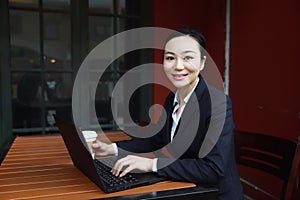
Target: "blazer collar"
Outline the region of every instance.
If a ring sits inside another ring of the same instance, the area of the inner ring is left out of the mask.
[[[180,120],[177,129],[176,127],[175,135],[178,130],[179,124],[183,129],[187,127],[187,125],[193,120],[188,120],[193,118],[197,111],[199,114],[199,106],[196,106],[195,108],[195,103],[199,104],[198,103],[201,99],[204,93],[207,88],[207,86],[204,79],[200,76],[199,77],[199,81],[194,91],[191,95],[189,99],[183,112]],[[172,116],[173,106],[172,106],[174,101],[175,95],[173,92],[169,108],[171,110],[167,110],[168,114],[167,115],[167,125],[168,135],[170,135],[172,124]],[[181,120],[183,117],[184,119],[185,120]]]
[[[202,76],[199,75],[199,81],[194,91],[194,95],[195,94],[197,98],[191,98],[191,102],[193,102],[200,101],[200,100],[207,89],[207,85],[205,81],[202,77]]]

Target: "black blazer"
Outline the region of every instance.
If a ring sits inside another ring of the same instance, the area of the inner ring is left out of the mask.
[[[196,87],[194,92],[187,103],[183,112],[172,143],[170,143],[170,132],[172,124],[172,116],[171,116],[173,105],[174,93],[170,93],[167,98],[164,105],[166,112],[166,120],[160,120],[157,126],[162,126],[158,133],[150,137],[144,136],[150,133],[143,131],[143,136],[126,141],[117,142],[120,151],[124,150],[137,153],[154,152],[158,158],[157,166],[158,168],[157,173],[162,176],[166,176],[175,180],[192,182],[202,186],[215,187],[219,188],[219,199],[228,200],[243,199],[243,192],[236,166],[234,151],[234,146],[233,133],[234,125],[232,117],[231,103],[229,98],[224,96],[224,101],[214,101],[213,105],[211,95],[225,95],[218,90],[207,85],[203,78],[200,77],[199,83]],[[211,139],[206,137],[209,129],[217,129],[213,126],[222,122],[219,136],[215,142]],[[223,112],[216,111],[212,112],[212,106],[218,108],[225,105]],[[214,147],[211,149],[205,147],[203,151],[203,145],[210,142],[216,145],[207,145]],[[151,127],[150,132],[154,130]],[[129,133],[134,130],[128,130]]]

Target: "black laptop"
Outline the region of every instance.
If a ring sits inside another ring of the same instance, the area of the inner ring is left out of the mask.
[[[88,150],[87,145],[83,136],[81,132],[77,130],[74,124],[60,120],[56,118],[56,124],[58,127],[72,160],[74,165],[82,172],[92,181],[97,185],[106,193],[114,192],[128,189],[141,186],[147,185],[166,180],[166,177],[161,177],[156,174],[151,172],[147,173],[130,173],[121,178],[122,177],[116,177],[110,172],[111,168],[114,164],[118,157],[113,157],[105,158],[98,160],[92,158],[92,156]]]

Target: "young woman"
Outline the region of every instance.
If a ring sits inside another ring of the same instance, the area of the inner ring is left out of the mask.
[[[236,166],[234,154],[233,129],[234,125],[232,117],[231,104],[230,99],[225,97],[225,110],[221,115],[212,111],[213,107],[221,106],[222,101],[218,102],[213,105],[211,96],[212,94],[207,84],[200,74],[204,66],[206,60],[205,53],[205,39],[201,34],[194,30],[184,29],[170,35],[165,44],[163,66],[167,77],[176,88],[176,91],[169,94],[165,102],[164,107],[167,115],[165,123],[160,131],[155,135],[148,138],[134,138],[130,140],[109,144],[97,141],[93,145],[96,156],[104,156],[116,153],[121,150],[137,153],[143,153],[161,150],[161,154],[157,153],[155,158],[149,158],[136,155],[128,155],[118,160],[111,172],[117,176],[123,176],[129,172],[136,170],[147,172],[152,171],[175,180],[193,182],[202,186],[215,187],[219,188],[219,199],[228,200],[243,199],[243,192]],[[211,142],[208,135],[210,128],[222,122],[220,133],[215,142]],[[204,156],[200,156],[203,146],[209,146],[213,147]],[[223,113],[223,122],[221,117]]]

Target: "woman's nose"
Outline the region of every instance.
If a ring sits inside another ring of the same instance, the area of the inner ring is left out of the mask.
[[[176,59],[175,68],[177,70],[182,70],[184,67],[183,63],[183,59],[179,58]]]

